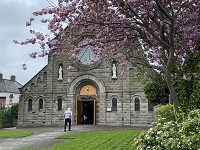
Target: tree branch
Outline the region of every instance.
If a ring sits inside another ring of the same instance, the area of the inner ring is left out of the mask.
[[[161,1],[160,0],[156,0],[156,3],[159,9],[168,19],[172,21],[173,19],[166,11],[161,5]]]

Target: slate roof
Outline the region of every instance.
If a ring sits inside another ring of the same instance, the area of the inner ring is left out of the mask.
[[[15,81],[8,80],[6,79],[2,79],[0,82],[0,92],[3,93],[1,92],[15,93],[20,93],[18,88],[21,88],[23,86],[21,84]]]

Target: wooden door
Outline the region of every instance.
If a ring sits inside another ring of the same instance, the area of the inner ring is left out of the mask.
[[[94,119],[93,124],[96,125],[96,100],[94,100],[94,112],[93,110],[94,115],[93,113],[94,118],[92,119]]]
[[[76,125],[79,125],[81,122],[81,102],[82,101],[78,100],[76,102]]]

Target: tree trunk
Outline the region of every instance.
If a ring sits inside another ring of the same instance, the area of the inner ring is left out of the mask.
[[[175,88],[172,83],[172,79],[171,72],[172,64],[174,57],[174,51],[175,50],[171,49],[169,51],[169,56],[167,64],[165,69],[165,73],[166,77],[165,75],[167,85],[170,93],[171,99],[172,97],[173,103],[176,111],[177,113],[179,109],[178,108],[179,104],[178,95],[176,92]]]

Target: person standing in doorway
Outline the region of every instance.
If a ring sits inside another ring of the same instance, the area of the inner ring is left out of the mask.
[[[64,113],[65,124],[64,125],[64,132],[66,132],[67,123],[69,123],[69,131],[71,131],[71,123],[72,113],[71,108],[68,108]]]
[[[83,123],[86,124],[87,120],[87,116],[85,115],[83,115]]]

